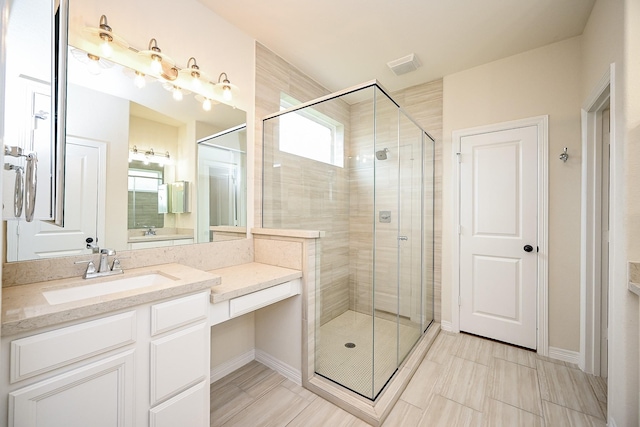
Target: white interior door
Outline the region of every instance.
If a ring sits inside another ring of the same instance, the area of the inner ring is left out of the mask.
[[[460,232],[459,238],[460,294],[460,330],[529,348],[536,349],[537,339],[537,239],[538,191],[537,126],[530,126],[466,136],[460,139]]]
[[[101,166],[101,150],[105,149],[104,144],[75,138],[68,138],[66,148],[65,165],[65,227],[59,227],[43,221],[7,221],[7,261],[16,261],[38,259],[48,257],[77,255],[91,252],[86,246],[89,237],[97,241],[97,236],[102,234],[98,227],[103,227],[96,218],[104,216],[98,214],[99,199],[104,197],[102,187],[99,183]]]

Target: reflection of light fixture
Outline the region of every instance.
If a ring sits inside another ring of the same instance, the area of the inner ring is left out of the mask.
[[[146,81],[145,76],[144,74],[138,71],[135,71],[134,84],[137,88],[142,88],[146,85]]]
[[[222,91],[223,98],[227,101],[230,101],[232,98],[232,87],[234,87],[228,79],[228,75],[224,72],[222,73],[221,73],[218,79],[218,82],[216,86],[221,87]],[[224,80],[221,81],[221,80],[224,75]]]
[[[173,100],[180,101],[183,99],[183,94],[181,89],[177,86],[173,86],[172,93]]]
[[[191,93],[191,92],[179,86],[178,86],[172,82],[167,82],[163,83],[163,88],[168,91],[171,92],[173,99],[177,101],[181,101],[182,100],[184,95],[187,95]]]
[[[195,98],[195,99],[202,104],[202,107],[204,111],[209,111],[212,109],[213,105],[219,103],[215,101],[206,96],[201,95],[196,93]]]
[[[129,162],[134,161],[140,161],[147,165],[150,163],[156,163],[161,166],[171,164],[171,160],[169,152],[167,151],[164,153],[156,153],[153,148],[146,150],[139,150],[135,144],[129,151]]]
[[[111,68],[114,64],[111,62],[100,57],[86,52],[82,50],[73,48],[71,50],[73,57],[86,65],[88,70],[90,74],[96,75],[100,74],[103,69]]]

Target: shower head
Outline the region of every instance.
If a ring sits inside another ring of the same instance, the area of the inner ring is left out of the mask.
[[[384,148],[383,150],[376,151],[376,158],[379,160],[386,160],[387,158],[387,153],[389,152],[388,148]]]

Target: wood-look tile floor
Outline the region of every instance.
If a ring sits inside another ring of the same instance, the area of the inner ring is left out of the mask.
[[[601,378],[585,374],[574,365],[538,356],[533,352],[468,335],[441,332],[384,424],[385,427],[444,427],[467,426],[490,427],[506,426],[579,427],[605,427],[607,383]],[[298,386],[261,364],[254,361],[211,385],[211,426],[238,427],[276,426],[301,427],[367,427],[366,423],[325,400]]]

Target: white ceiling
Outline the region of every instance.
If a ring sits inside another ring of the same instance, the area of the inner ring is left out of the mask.
[[[199,0],[218,14],[331,90],[335,91],[376,78],[391,91],[397,90],[440,78],[446,75],[582,34],[595,0],[321,0]],[[414,52],[423,64],[419,70],[397,77],[387,68],[386,63]]]

